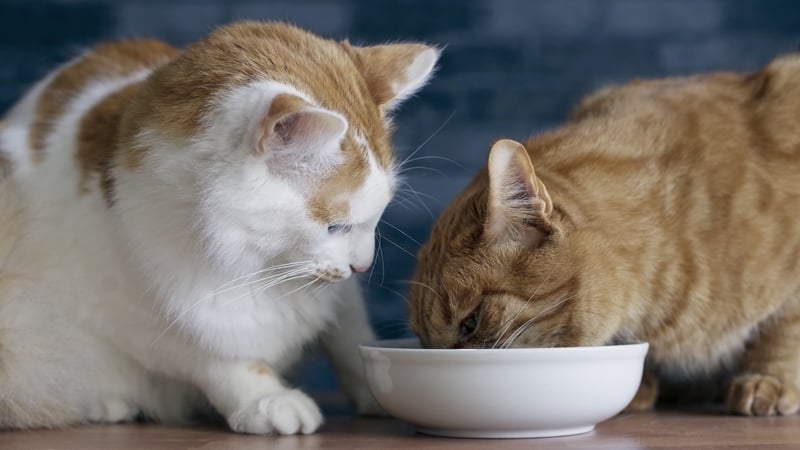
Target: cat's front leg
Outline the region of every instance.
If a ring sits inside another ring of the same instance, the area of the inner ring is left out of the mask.
[[[658,399],[659,389],[659,381],[657,375],[653,370],[646,367],[640,386],[635,396],[626,407],[624,412],[636,412],[647,411],[653,409]]]
[[[376,401],[367,384],[363,364],[359,352],[358,345],[375,339],[374,333],[369,323],[363,300],[362,293],[357,281],[353,279],[341,283],[336,295],[340,296],[336,322],[319,338],[322,346],[336,370],[340,385],[354,404],[358,413],[364,415],[382,415],[386,414]]]
[[[798,377],[800,370],[800,301],[795,301],[785,306],[760,326],[757,336],[746,358],[745,372],[734,378],[729,389],[728,404],[731,411],[738,414],[762,416],[795,414],[800,408],[800,395],[798,395]]]
[[[214,406],[226,419],[232,430],[243,433],[256,434],[308,434],[316,431],[323,421],[323,417],[315,402],[300,390],[290,388],[284,385],[279,375],[268,365],[262,361],[248,360],[237,360],[233,361],[216,360],[207,362],[204,367],[198,368],[200,373],[196,381]]]

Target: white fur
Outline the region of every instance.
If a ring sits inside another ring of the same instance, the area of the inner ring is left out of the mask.
[[[393,109],[424,86],[427,81],[431,77],[440,54],[439,50],[432,48],[428,48],[417,54],[412,62],[406,67],[402,76],[397,78],[391,85],[394,97],[387,105],[388,110]]]
[[[351,231],[329,234],[328,225],[315,222],[304,207],[314,176],[286,177],[272,173],[263,154],[252,149],[254,132],[276,94],[290,92],[316,105],[312,98],[290,87],[271,82],[254,83],[220,98],[205,135],[186,142],[172,142],[154,130],[142,130],[137,139],[151,148],[140,168],[115,170],[116,203],[109,210],[96,182],[89,183],[90,193],[79,193],[81,179],[74,159],[77,124],[81,117],[104,96],[146,75],[140,73],[122,80],[95,82],[72,102],[47,141],[45,162],[35,166],[24,160],[28,155],[26,126],[37,89],[11,113],[12,125],[0,135],[2,145],[12,149],[17,168],[13,187],[0,187],[23,197],[25,225],[7,225],[0,214],[3,237],[14,240],[1,267],[0,277],[0,427],[60,426],[78,422],[129,420],[141,411],[160,420],[177,421],[212,404],[236,431],[251,433],[309,433],[323,421],[315,403],[261,366],[280,373],[294,363],[308,343],[324,332],[322,343],[332,358],[345,388],[364,411],[376,408],[364,382],[355,344],[372,338],[357,284],[349,267],[365,267],[372,263],[375,226],[393,191],[393,175],[380,168],[364,140],[370,171],[365,183],[349,198]],[[296,279],[265,288],[258,272],[279,264],[296,263]],[[321,162],[335,171],[336,157]],[[339,148],[330,146],[323,153],[335,156]],[[323,286],[319,278],[342,280]],[[340,112],[326,112],[345,120]]]

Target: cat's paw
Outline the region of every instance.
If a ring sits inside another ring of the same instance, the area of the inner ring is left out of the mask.
[[[735,378],[730,386],[727,405],[733,413],[756,416],[786,415],[796,413],[800,407],[800,398],[796,387],[783,382],[777,378],[769,375],[753,374],[745,374]]]
[[[659,387],[659,383],[655,374],[648,372],[646,372],[643,377],[641,384],[636,394],[629,404],[625,407],[624,413],[647,411],[653,409],[658,399]]]
[[[298,390],[290,390],[276,393],[263,397],[242,410],[232,415],[228,419],[229,426],[236,432],[252,434],[310,434],[317,430],[323,421],[323,416],[314,401],[305,394]]]
[[[127,401],[117,398],[107,398],[97,401],[88,408],[87,415],[88,421],[92,423],[112,423],[131,422],[137,417],[140,411],[135,405]]]

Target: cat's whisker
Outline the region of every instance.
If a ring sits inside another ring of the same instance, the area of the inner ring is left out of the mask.
[[[293,267],[295,268],[302,267],[310,263],[310,261],[290,266],[277,268],[273,267],[255,272],[245,276],[239,277],[234,280],[239,280],[267,272],[275,272],[278,270],[288,270]],[[227,288],[214,291],[211,295],[215,297],[226,292],[264,281],[265,278],[258,279],[228,287]],[[273,277],[278,277],[283,275],[278,273],[269,276],[266,278]],[[232,281],[230,281],[220,286],[223,287],[230,285]]]
[[[410,171],[415,170],[423,170],[433,172],[443,176],[445,176],[444,172],[438,169],[432,167],[422,166],[410,166],[405,168],[397,173],[398,176]]]
[[[380,249],[380,236],[379,227],[375,227],[375,235],[374,239],[376,240],[376,245],[378,248],[376,251],[376,256]],[[370,284],[375,268],[375,264],[373,263],[370,268],[369,274],[368,277],[367,284]]]
[[[402,181],[403,186],[404,185],[408,187],[405,189],[399,189],[398,192],[404,192],[409,193],[415,197],[424,210],[426,210],[431,218],[431,220],[434,220],[434,216],[432,212],[426,203],[422,200],[421,195],[422,194],[415,190],[406,182]],[[428,194],[423,194],[426,195]]]
[[[376,325],[375,330],[376,334],[381,335],[393,334],[397,334],[401,332],[404,334],[412,334],[409,326],[407,322],[400,321],[396,322],[388,323],[383,322]]]
[[[547,274],[543,281],[539,283],[532,293],[528,298],[519,308],[515,314],[511,318],[507,319],[501,328],[501,333],[499,334],[498,341],[503,336],[504,336],[513,323],[520,315],[525,309],[539,291],[543,285],[548,282],[552,273],[552,268]],[[495,345],[499,344],[495,341]],[[491,347],[495,349],[495,346]]]
[[[383,289],[393,294],[394,294],[401,299],[408,305],[410,304],[410,300],[399,291],[395,289],[384,286],[382,286],[382,290]]]
[[[218,289],[203,297],[194,302],[190,308],[191,309],[197,306],[201,303],[214,298],[221,294],[248,286],[265,282],[285,276],[288,273],[292,273],[298,270],[305,270],[301,268],[299,269],[282,268],[280,273],[274,273],[258,279],[242,283],[222,289]],[[247,276],[251,276],[265,272],[263,269]],[[231,284],[230,282],[223,284],[223,286]],[[238,277],[239,280],[247,277]]]
[[[503,342],[500,346],[501,349],[509,348],[517,340],[519,336],[532,326],[538,316],[538,313],[536,316],[532,317],[525,322],[519,327],[507,338]]]
[[[445,127],[454,116],[456,112],[454,109],[450,114],[440,126],[426,139],[410,154],[402,161],[398,165],[398,169],[402,169],[407,162],[412,158]]]
[[[406,188],[401,188],[397,191],[405,193],[409,193],[416,196],[424,197],[428,199],[436,201],[436,197],[426,193],[415,190],[411,188],[409,184],[405,183]]]
[[[427,156],[422,156],[411,159],[406,161],[405,164],[417,161],[434,159],[435,160],[440,160],[448,162],[462,169],[466,170],[466,168],[462,165],[456,161],[450,158],[445,157],[436,155],[425,155]]]
[[[425,288],[431,291],[440,301],[444,301],[443,297],[433,288],[430,286],[424,283],[413,280],[399,280],[399,282],[403,282],[409,284],[417,285]]]
[[[291,277],[299,274],[302,276],[308,269],[302,268],[298,269],[290,270],[286,273],[263,278],[255,281],[258,282],[265,282],[266,287],[260,286],[242,296],[237,297],[233,301],[237,301],[241,298],[251,295],[256,291],[260,292],[288,280],[282,279],[288,276],[292,279]],[[162,337],[174,326],[187,315],[192,312],[204,302],[216,297],[219,292],[215,292],[196,301],[189,307],[175,317],[156,338],[152,341],[150,345],[154,345]],[[229,301],[220,306],[225,306],[232,302]],[[244,285],[254,284],[253,282],[249,282]],[[234,288],[229,288],[224,291],[228,291]],[[299,275],[294,278],[300,278]],[[235,288],[240,288],[240,285]],[[272,280],[278,280],[277,282]]]
[[[227,287],[236,282],[253,276],[262,274],[268,272],[276,271],[306,265],[312,262],[310,261],[297,261],[268,267],[259,270],[245,275],[243,275],[228,281],[219,286],[215,292],[212,295],[218,294],[224,292],[222,289]]]
[[[400,195],[403,192],[398,192],[393,199],[390,204],[391,206],[395,205],[403,207],[407,210],[411,211],[411,209],[409,205],[410,201],[409,199],[405,198]]]
[[[507,338],[501,348],[508,348],[528,329],[532,326],[536,319],[551,312],[560,307],[568,301],[576,297],[573,295],[561,299],[555,302],[551,305],[543,309],[525,322]]]
[[[257,271],[247,275],[238,277],[233,280],[226,282],[207,296],[196,301],[196,303],[206,301],[207,297],[214,298],[218,295],[250,285],[262,282],[273,277],[279,277],[289,271],[306,266],[311,261],[302,261],[304,262],[299,262],[276,266],[272,266],[268,268]],[[273,273],[264,277],[246,282],[230,286],[234,282],[254,276],[263,274],[269,272],[273,272]]]
[[[383,284],[385,273],[385,268],[383,259],[382,246],[382,235],[378,226],[375,230],[376,236],[376,243],[377,247],[376,254],[376,259],[379,257],[381,260],[382,271],[381,276],[381,281],[380,285],[383,286]],[[367,284],[371,284],[371,281],[377,264],[373,262],[372,266],[371,266]]]
[[[224,303],[221,306],[225,307],[248,296],[253,296],[282,284],[299,279],[305,278],[309,273],[307,269],[296,269],[296,270],[270,280],[252,290],[245,294]],[[281,297],[282,297],[289,294],[282,294]],[[296,291],[294,290],[289,293],[293,293]]]
[[[380,222],[381,223],[386,225],[402,234],[406,238],[414,243],[419,246],[420,246],[424,245],[415,239],[398,227],[392,224],[385,220],[381,219]]]
[[[554,303],[554,304],[540,312],[536,317],[540,317],[545,314],[548,314],[554,310],[561,307],[567,302],[571,300],[577,296],[571,295],[560,300]],[[508,343],[508,347],[510,347],[529,329],[533,326],[535,322],[526,325],[524,330],[516,334],[518,335]],[[556,324],[556,326],[560,326],[560,324]]]
[[[388,238],[382,235],[382,239],[385,240],[396,247],[403,252],[416,260],[416,255],[412,253],[399,244]]]
[[[319,275],[315,277],[315,278],[299,287],[294,289],[293,290],[279,296],[278,299],[279,299],[292,294],[296,292],[300,291],[308,287],[321,279],[322,275]]]
[[[316,294],[320,291],[329,286],[331,283],[325,281],[323,282],[318,284],[318,285],[314,290],[310,292],[310,295],[314,296],[316,299]]]
[[[382,239],[379,238],[383,235],[382,234],[379,229],[376,228],[379,237],[378,244],[378,256],[380,257],[381,265],[381,280],[380,284],[381,288],[384,284],[385,278],[385,263],[384,254],[382,248]]]

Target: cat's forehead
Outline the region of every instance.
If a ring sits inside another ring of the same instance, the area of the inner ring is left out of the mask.
[[[379,159],[362,133],[357,130],[350,130],[341,146],[346,159],[336,170],[317,184],[305,203],[310,216],[316,221],[322,223],[364,223],[376,220],[390,200],[393,194],[395,181],[392,170],[381,165]]]
[[[219,98],[238,88],[267,81],[289,86],[304,94],[320,107],[336,112],[345,117],[352,129],[358,130],[370,144],[379,164],[387,168],[391,163],[391,153],[386,134],[386,127],[380,109],[372,97],[363,75],[340,43],[319,37],[298,28],[283,24],[265,24],[245,22],[220,28],[204,40],[192,46],[180,57],[154,74],[150,82],[152,101],[152,127],[164,129],[170,135],[191,137],[204,127],[202,112],[213,110]]]

